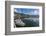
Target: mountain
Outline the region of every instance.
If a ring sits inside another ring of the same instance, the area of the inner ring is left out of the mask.
[[[17,14],[22,15],[20,16],[27,18],[25,17],[29,18],[30,17],[35,18],[39,18],[39,15],[29,15],[21,13],[18,13],[14,12],[14,14]]]

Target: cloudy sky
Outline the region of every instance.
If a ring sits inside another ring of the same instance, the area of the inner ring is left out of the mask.
[[[39,10],[38,9],[34,9],[24,8],[15,8],[14,11],[18,13],[21,13],[31,15],[39,15]]]

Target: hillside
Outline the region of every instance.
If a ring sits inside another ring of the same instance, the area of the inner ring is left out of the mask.
[[[21,13],[18,13],[14,12],[14,14],[17,14],[22,15],[20,16],[27,18],[25,17],[29,18],[30,17],[35,18],[39,18],[39,15],[29,15]]]

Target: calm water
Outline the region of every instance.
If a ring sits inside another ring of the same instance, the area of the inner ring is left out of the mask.
[[[21,19],[26,25],[24,27],[38,27],[39,25],[39,19],[37,18],[23,18],[25,19]],[[16,26],[18,27],[22,27],[23,26]]]

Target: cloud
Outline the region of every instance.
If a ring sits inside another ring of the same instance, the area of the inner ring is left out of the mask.
[[[19,8],[15,9],[15,12],[20,13],[31,15],[39,15],[39,14],[38,10],[34,9],[28,9]]]
[[[18,13],[22,13],[21,10],[19,10],[15,9],[14,11]]]
[[[16,9],[13,11],[18,12]]]
[[[38,10],[35,10],[34,13],[34,15],[39,15],[39,14]]]

